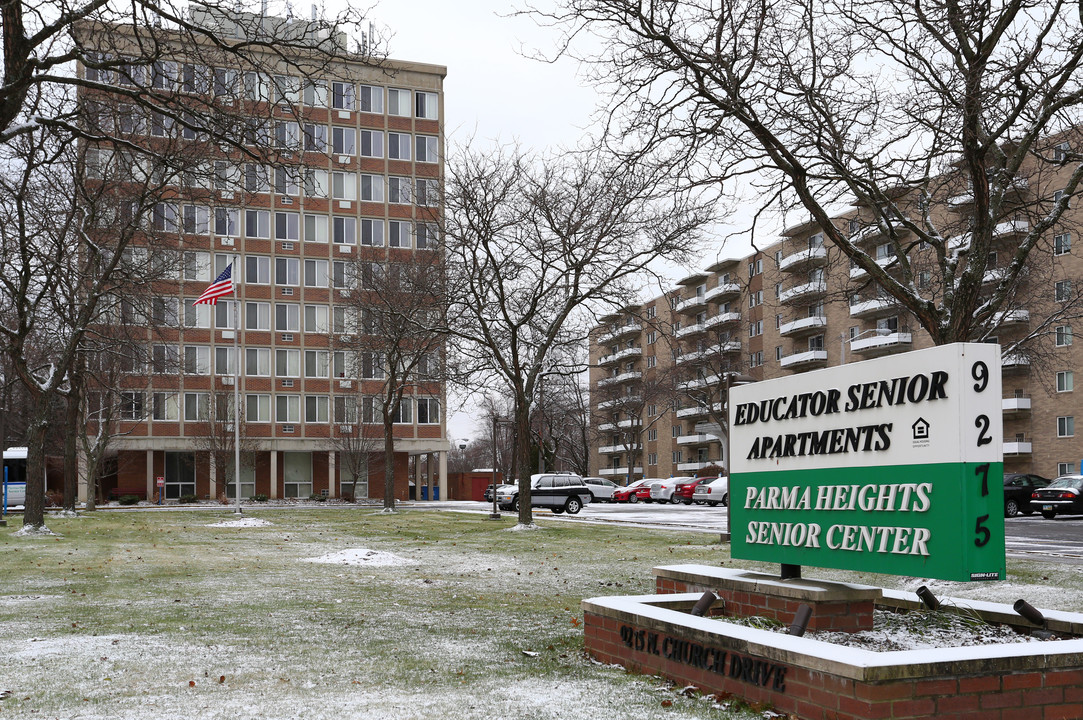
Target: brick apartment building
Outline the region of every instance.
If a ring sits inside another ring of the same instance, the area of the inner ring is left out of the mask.
[[[366,476],[350,476],[341,457],[344,436],[364,434],[382,438],[379,398],[382,374],[380,354],[351,351],[349,341],[366,331],[347,299],[367,273],[432,257],[440,208],[438,190],[443,171],[443,66],[384,59],[376,63],[343,48],[314,75],[304,75],[275,48],[268,48],[262,69],[210,64],[231,54],[178,44],[175,57],[159,59],[138,72],[159,91],[187,93],[194,102],[251,118],[250,128],[273,150],[273,162],[261,163],[226,143],[207,143],[180,122],[156,116],[129,122],[126,131],[175,140],[189,138],[204,151],[207,175],[189,185],[169,188],[152,211],[157,247],[131,249],[133,257],[152,261],[162,244],[174,246],[177,267],[155,281],[149,304],[123,319],[146,354],[126,368],[120,434],[112,440],[117,460],[116,487],[102,489],[153,495],[162,476],[165,498],[233,496],[203,439],[213,433],[213,410],[220,398],[232,403],[235,365],[249,461],[241,470],[241,497],[383,496],[383,459],[374,460]],[[443,384],[421,381],[406,394],[395,424],[395,496],[405,498],[414,479],[420,485],[445,484],[447,450]],[[296,38],[307,31],[304,23],[238,13],[231,19],[195,13],[192,18],[228,42],[261,27],[284,28]],[[233,260],[236,293],[212,307],[192,303]],[[119,91],[131,90],[132,77],[80,67],[81,77],[116,82]],[[93,162],[111,149],[105,145],[87,149],[88,182],[94,182]],[[234,357],[234,300],[240,303],[239,353]],[[103,46],[124,49],[126,40],[120,28]],[[372,457],[383,458],[380,439]]]
[[[717,262],[681,280],[669,293],[601,319],[590,346],[592,427],[591,471],[616,479],[691,475],[709,465],[723,466],[724,377],[762,380],[931,346],[931,338],[905,310],[868,280],[868,272],[852,266],[840,250],[825,243],[821,229],[813,222],[800,222],[786,228],[773,243],[757,238],[758,253]],[[1002,361],[1004,472],[1029,472],[1048,477],[1083,471],[1083,439],[1075,433],[1075,418],[1083,415],[1083,396],[1074,392],[1074,369],[1081,366],[1081,349],[1073,341],[1073,316],[1079,324],[1083,258],[1075,238],[1080,210],[1070,208],[1032,252],[1025,275],[1006,307],[976,331],[973,341],[997,342],[1005,349]],[[983,287],[985,293],[1000,279],[1022,237],[1059,198],[1073,167],[1059,162],[1067,143],[1050,146],[1052,161],[1035,158],[1009,190],[1010,206],[997,223]],[[890,273],[898,271],[897,247],[907,252],[919,294],[937,297],[933,247],[914,242],[904,223],[895,220],[888,232],[867,207],[856,206],[833,219],[837,226]],[[965,254],[968,247],[963,214],[972,200],[964,185],[939,197],[931,215],[940,226],[960,228],[944,235],[946,251]],[[919,208],[905,196],[894,201],[906,217],[921,218]]]

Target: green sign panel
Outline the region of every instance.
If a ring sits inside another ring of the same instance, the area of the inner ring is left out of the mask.
[[[1003,579],[1005,568],[1003,504],[1000,369],[999,347],[987,344],[955,344],[734,388],[730,405],[731,448],[730,509],[732,552],[734,558],[962,581]]]

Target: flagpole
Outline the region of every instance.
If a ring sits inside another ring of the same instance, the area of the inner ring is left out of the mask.
[[[236,513],[241,515],[240,448],[240,424],[241,412],[239,388],[239,368],[241,360],[239,353],[238,336],[241,330],[240,319],[240,301],[238,275],[238,260],[239,256],[235,255],[232,277],[233,283],[235,310],[235,324],[233,338],[234,360],[234,455],[235,467],[234,472],[236,503]]]

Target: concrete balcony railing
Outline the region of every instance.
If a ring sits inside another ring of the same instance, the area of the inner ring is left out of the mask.
[[[821,367],[827,364],[827,350],[808,350],[810,351],[797,352],[783,357],[780,362],[780,366],[784,369],[809,369],[815,367]]]
[[[874,298],[867,300],[860,300],[856,302],[852,302],[850,306],[850,313],[851,317],[860,317],[860,318],[893,313],[898,309],[893,298]]]
[[[628,405],[637,405],[642,402],[642,397],[638,395],[627,395],[625,396],[604,401],[598,403],[597,408],[602,409],[621,407]]]
[[[682,462],[684,463],[678,463],[677,470],[683,472],[692,472],[700,470],[711,465],[722,466],[722,460],[709,460]]]
[[[642,448],[641,443],[637,443],[629,446],[623,445],[616,445],[602,446],[598,448],[598,452],[604,454],[613,454],[627,452],[629,449],[634,450],[638,450]]]
[[[712,358],[724,354],[741,352],[743,346],[740,341],[735,341],[731,340],[716,344],[701,350],[691,351],[677,356],[676,361],[678,365],[697,362]]]
[[[682,408],[677,410],[675,416],[680,419],[686,419],[707,416],[709,411],[706,407],[697,405],[692,407]]]
[[[682,327],[673,334],[677,338],[685,338],[703,333],[706,329],[705,323],[697,323],[684,327]]]
[[[724,301],[739,295],[741,291],[740,285],[734,282],[721,283],[714,288],[708,289],[703,297],[709,302]]]
[[[1002,410],[1004,414],[1017,414],[1030,412],[1032,408],[1031,399],[1029,396],[1011,396],[1002,398]]]
[[[599,469],[599,475],[603,477],[622,476],[627,476],[629,473],[629,467],[609,467]],[[643,466],[634,466],[631,469],[633,475],[642,475],[643,471]]]
[[[674,310],[679,313],[685,314],[698,312],[706,307],[707,302],[705,293],[702,295],[697,295],[684,299],[675,306]]]
[[[1022,370],[1029,369],[1031,363],[1028,356],[1018,353],[1009,353],[1002,356],[1002,370]]]
[[[867,277],[868,273],[864,268],[858,267],[852,267],[849,272],[849,278],[852,280],[863,279]],[[898,257],[892,256],[888,257],[876,259],[876,264],[882,268],[886,268],[896,263]]]
[[[884,330],[867,337],[856,338],[850,341],[850,347],[852,352],[869,356],[885,355],[894,352],[902,352],[910,349],[912,345],[912,334],[908,332],[888,331]]]
[[[1005,311],[994,314],[993,319],[994,324],[1001,326],[1005,326],[1023,324],[1027,324],[1030,318],[1028,310],[1022,309]]]
[[[789,337],[817,331],[826,327],[827,323],[827,317],[818,315],[801,318],[780,324],[779,334],[784,337]]]
[[[614,376],[604,378],[598,381],[599,388],[612,386],[627,382],[639,380],[642,378],[642,372],[636,371],[627,372]]]
[[[821,246],[803,250],[790,255],[782,259],[779,265],[779,270],[785,272],[797,272],[807,270],[808,268],[822,265],[827,262],[827,251],[825,247]]]
[[[1005,441],[1003,444],[1003,455],[1028,455],[1032,454],[1032,442],[1028,441]]]
[[[718,314],[707,319],[703,324],[705,329],[710,329],[734,323],[740,322],[741,316],[741,312],[726,312]]]
[[[782,291],[779,296],[779,301],[784,304],[802,301],[825,294],[827,289],[825,281],[821,281],[808,282]]]
[[[617,352],[602,356],[597,363],[600,365],[607,365],[619,362],[623,360],[635,357],[637,358],[642,356],[643,351],[641,347],[623,348]]]
[[[715,436],[702,433],[694,433],[696,434],[683,435],[676,437],[676,445],[688,446],[701,445],[713,442],[719,442],[719,439]]]
[[[606,345],[623,338],[639,334],[643,328],[642,324],[633,322],[613,329],[607,333],[598,337],[597,341],[599,345]]]

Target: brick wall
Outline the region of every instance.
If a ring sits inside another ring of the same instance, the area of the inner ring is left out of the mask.
[[[678,683],[693,685],[708,693],[729,693],[755,703],[762,703],[805,720],[905,720],[930,717],[939,720],[1078,720],[1083,717],[1083,667],[1007,672],[994,668],[987,673],[934,678],[903,678],[873,683],[785,663],[738,649],[716,645],[681,646],[679,637],[658,630],[656,624],[640,624],[587,611],[584,618],[586,651],[601,662],[621,664],[633,671],[662,675]],[[654,643],[641,642],[639,633],[655,634]],[[674,648],[686,649],[682,656]]]

